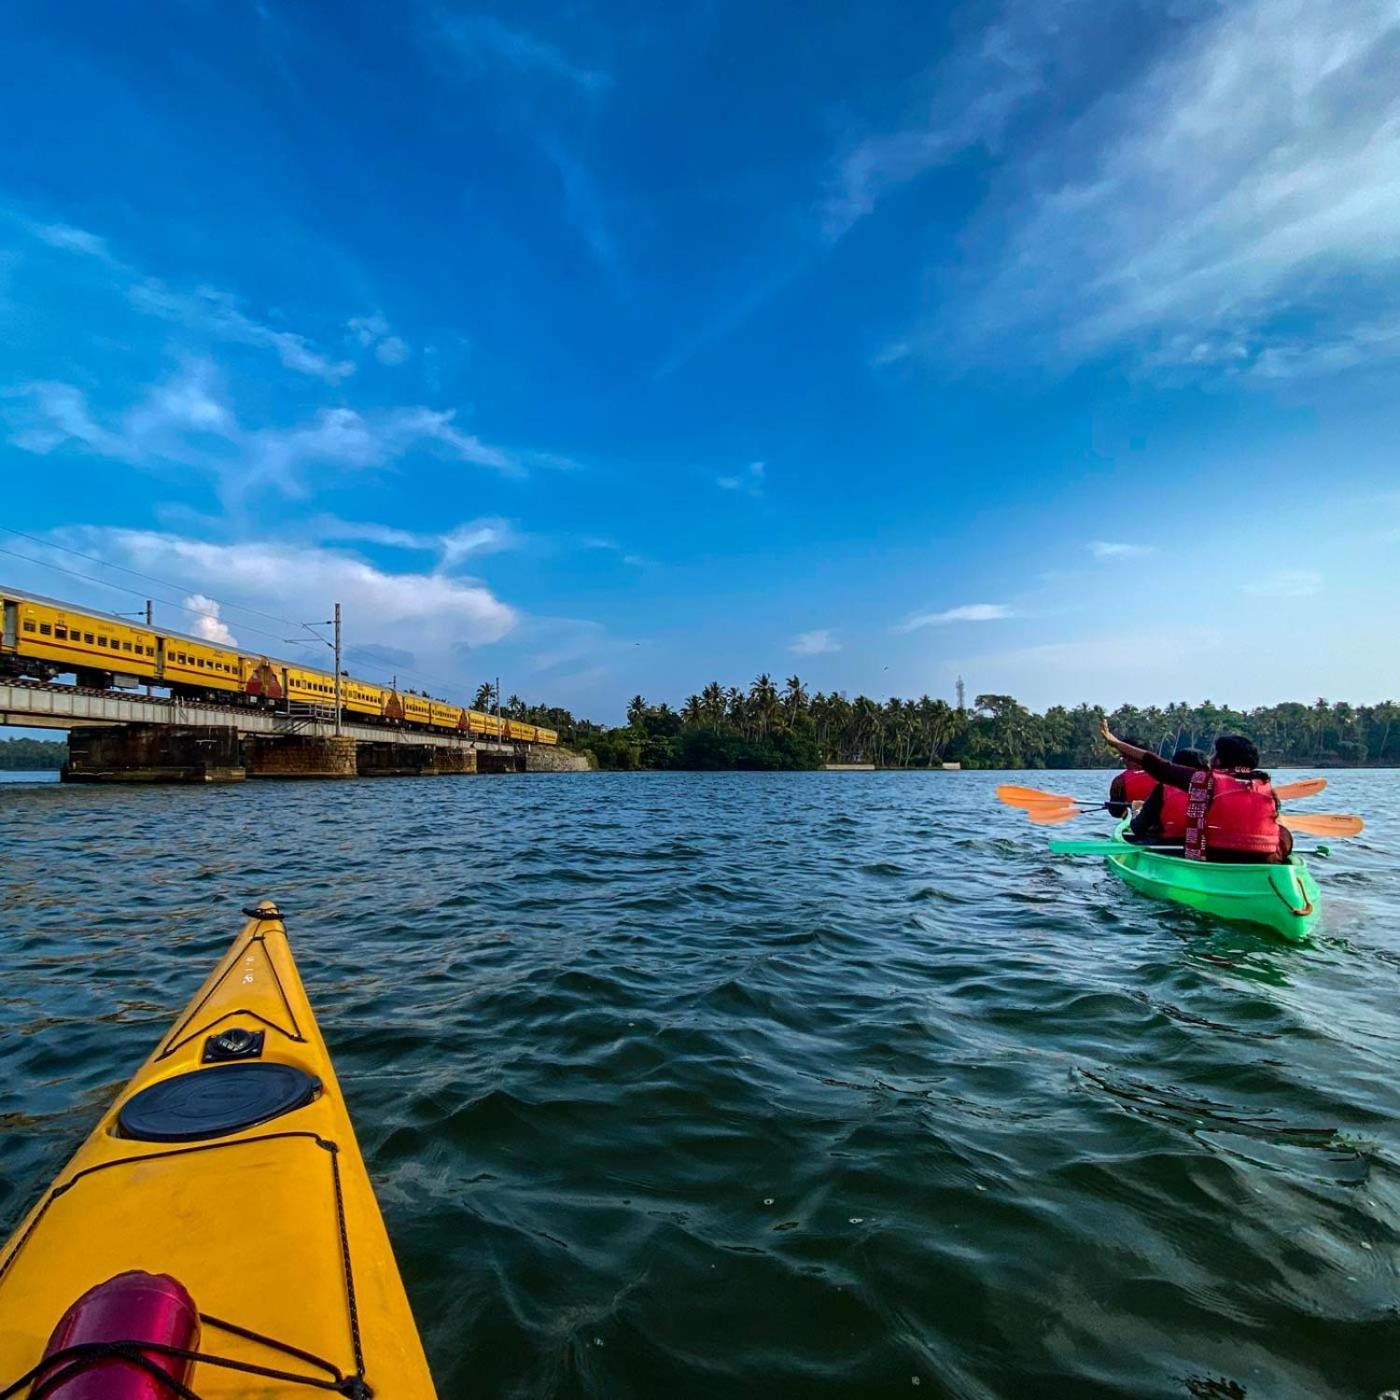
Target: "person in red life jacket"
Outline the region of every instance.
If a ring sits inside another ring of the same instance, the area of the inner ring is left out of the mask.
[[[1257,746],[1242,735],[1225,735],[1216,740],[1208,769],[1196,769],[1172,762],[1115,737],[1104,720],[1100,730],[1106,742],[1126,758],[1133,759],[1163,785],[1180,790],[1186,795],[1184,854],[1187,859],[1240,863],[1280,863],[1292,853],[1292,835],[1278,820],[1279,805],[1268,774],[1259,771]]]
[[[1118,820],[1128,814],[1134,805],[1144,803],[1158,784],[1144,770],[1141,763],[1124,756],[1124,770],[1115,776],[1111,784],[1107,809]],[[1141,750],[1140,741],[1131,736],[1126,742],[1134,750]]]
[[[1140,843],[1184,845],[1186,827],[1187,791],[1158,782],[1132,821],[1127,839]],[[1205,770],[1210,766],[1206,755],[1196,748],[1181,747],[1173,754],[1172,763],[1196,770]]]

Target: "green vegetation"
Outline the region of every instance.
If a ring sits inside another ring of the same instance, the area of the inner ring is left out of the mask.
[[[635,696],[628,705],[626,725],[610,729],[580,720],[559,708],[531,708],[511,696],[502,712],[559,730],[561,743],[594,753],[601,769],[808,769],[827,763],[873,763],[881,767],[925,768],[956,761],[969,768],[1065,768],[1117,766],[1097,735],[1103,708],[1055,706],[1037,715],[1008,695],[982,694],[966,709],[927,697],[881,703],[864,696],[810,693],[796,675],[780,687],[763,674],[746,691],[711,683],[676,709]],[[1265,766],[1344,766],[1400,764],[1400,706],[1393,702],[1361,707],[1319,699],[1311,705],[1289,702],[1242,712],[1208,702],[1145,708],[1122,706],[1108,714],[1113,729],[1168,754],[1181,745],[1207,747],[1220,732],[1244,732],[1259,745]]]
[[[62,740],[38,740],[31,738],[0,739],[0,771],[44,771],[60,769],[67,758],[67,743]]]

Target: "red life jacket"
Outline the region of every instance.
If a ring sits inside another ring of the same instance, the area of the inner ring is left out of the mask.
[[[1119,776],[1122,781],[1123,800],[1130,803],[1140,803],[1146,801],[1158,784],[1144,769],[1125,769]]]
[[[1218,770],[1201,770],[1194,774],[1187,795],[1185,841],[1185,856],[1190,859],[1205,860],[1208,850],[1265,854],[1276,854],[1280,837],[1277,805],[1270,780],[1264,775],[1244,770],[1229,772]]]
[[[1188,798],[1187,791],[1164,785],[1162,801],[1160,809],[1160,836],[1164,839],[1174,841],[1184,840],[1186,831]]]

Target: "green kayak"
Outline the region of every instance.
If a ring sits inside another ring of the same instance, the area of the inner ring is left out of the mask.
[[[1108,866],[1130,886],[1154,898],[1170,900],[1225,919],[1266,926],[1290,941],[1303,941],[1316,919],[1321,895],[1302,858],[1295,856],[1286,864],[1262,865],[1193,861],[1136,847],[1124,839],[1126,820],[1115,831],[1113,841],[1123,849],[1106,857]]]

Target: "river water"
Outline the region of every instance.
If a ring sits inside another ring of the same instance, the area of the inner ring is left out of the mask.
[[[1325,913],[1313,943],[1296,948],[1132,894],[1093,860],[1049,860],[1045,836],[992,799],[1005,774],[551,775],[149,789],[90,789],[7,782],[0,789],[3,1032],[0,1041],[0,1227],[11,1228],[225,949],[252,897],[276,897],[340,1074],[443,1397],[936,1396],[979,1397],[1376,1397],[1400,1380],[1400,773],[1340,772],[1305,808],[1362,812],[1370,828],[1317,863]],[[1018,780],[1100,796],[1107,773],[1053,773]],[[1106,830],[1087,818],[1056,834]]]

